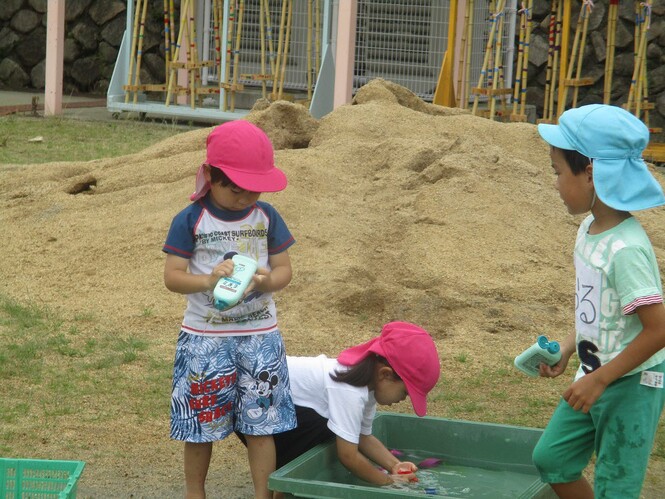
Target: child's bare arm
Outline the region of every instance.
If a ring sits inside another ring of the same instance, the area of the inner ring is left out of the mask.
[[[288,251],[284,251],[269,257],[270,270],[263,268],[259,268],[253,279],[253,289],[264,293],[277,291],[282,289],[288,285],[292,277],[292,268]]]
[[[622,352],[609,362],[598,369],[586,375],[571,385],[562,396],[576,410],[581,410],[586,413],[608,385],[636,367],[660,350],[665,347],[665,306],[662,303],[642,306],[636,309],[643,327],[642,331]]]
[[[233,271],[233,263],[230,259],[223,262],[216,266],[211,274],[191,274],[188,270],[189,260],[169,253],[166,258],[164,270],[164,282],[166,287],[171,291],[183,294],[188,294],[213,290],[220,277],[231,275]]]
[[[338,436],[336,440],[337,454],[340,461],[346,468],[356,476],[368,482],[378,485],[389,485],[393,482],[392,478],[377,468],[377,466],[361,453],[358,445],[345,440]]]
[[[411,462],[405,461],[401,461],[391,453],[379,439],[372,435],[361,435],[360,436],[359,448],[360,452],[373,462],[379,465],[389,472],[390,475],[395,475],[402,479],[406,480],[410,478],[409,476],[417,471],[417,466]]]

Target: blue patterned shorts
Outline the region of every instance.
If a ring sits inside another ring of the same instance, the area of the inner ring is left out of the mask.
[[[215,441],[223,439],[235,430],[248,435],[269,435],[293,429],[296,425],[295,411],[291,396],[284,344],[279,331],[260,335],[221,337],[214,337],[194,335],[181,331],[177,343],[175,356],[171,405],[171,439],[198,443]]]

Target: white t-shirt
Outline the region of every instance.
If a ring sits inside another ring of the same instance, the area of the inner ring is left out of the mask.
[[[575,297],[576,338],[580,367],[575,375],[577,379],[609,362],[622,352],[644,329],[635,310],[640,306],[663,302],[661,281],[656,257],[647,235],[637,219],[630,217],[611,229],[596,235],[587,234],[594,217],[590,215],[582,223],[578,231],[575,249],[576,282]],[[625,375],[631,375],[659,364],[665,360],[665,348],[664,348]]]
[[[376,401],[374,397],[374,393],[369,391],[367,387],[357,387],[335,381],[329,376],[336,370],[342,371],[349,368],[338,363],[336,359],[330,359],[323,355],[316,357],[287,357],[292,398],[295,405],[311,408],[324,418],[328,419],[328,428],[338,436],[354,444],[358,444],[360,435],[372,435],[372,424],[376,411]]]

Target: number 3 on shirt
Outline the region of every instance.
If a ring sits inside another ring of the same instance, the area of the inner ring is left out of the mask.
[[[578,335],[594,340],[598,340],[600,335],[599,327],[600,321],[600,293],[602,277],[599,272],[585,265],[577,256],[575,264],[576,270],[575,313],[576,328]],[[585,338],[577,344],[578,355],[585,373],[589,373],[601,366],[599,358],[593,354],[600,349],[592,342]]]

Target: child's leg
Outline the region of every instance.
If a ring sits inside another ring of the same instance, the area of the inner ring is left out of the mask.
[[[593,453],[595,430],[591,415],[575,411],[562,399],[556,409],[549,423],[533,451],[533,461],[540,474],[543,481],[550,484],[560,498],[593,499],[593,492],[587,481],[583,478],[582,473]]]
[[[205,482],[210,462],[212,451],[212,443],[199,443],[185,442],[184,451],[184,465],[186,489],[186,499],[205,499]]]
[[[594,489],[597,497],[626,499],[639,498],[665,398],[665,389],[641,385],[641,373],[624,377],[610,385],[598,402],[592,407],[592,411],[599,411],[596,418],[597,430],[597,460],[595,468]],[[665,369],[665,363],[650,369],[650,371],[661,372]]]
[[[272,435],[293,429],[296,425],[296,416],[290,393],[288,373],[284,345],[280,333],[276,332],[236,338],[237,347],[238,397],[235,409],[235,430],[245,436],[256,497],[270,497],[267,486],[269,474],[275,470],[276,462],[275,444]]]
[[[583,477],[573,482],[550,484],[550,485],[559,498],[566,499],[594,499],[594,492],[586,478]]]
[[[272,498],[272,494],[268,488],[268,480],[269,476],[276,468],[276,455],[273,437],[269,435],[265,436],[245,435],[247,443],[249,464],[255,491],[255,499],[263,498],[268,499]]]

